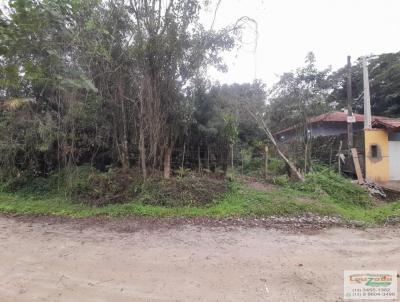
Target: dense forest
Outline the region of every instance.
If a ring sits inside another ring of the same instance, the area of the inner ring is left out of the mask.
[[[254,154],[269,142],[260,127],[260,117],[272,132],[307,120],[309,116],[345,107],[346,93],[346,68],[318,70],[314,53],[307,54],[304,66],[282,75],[279,81],[269,89],[258,79],[251,83],[224,85],[207,80],[207,68],[212,65],[222,71],[230,71],[223,61],[223,53],[241,46],[242,29],[250,22],[256,22],[247,17],[240,18],[237,22],[217,30],[200,22],[200,12],[211,3],[198,0],[132,0],[128,1],[72,0],[11,0],[1,9],[0,22],[0,160],[1,178],[46,176],[64,168],[89,165],[103,171],[113,166],[125,171],[134,169],[144,178],[159,174],[167,179],[178,167],[227,171],[234,145]],[[373,114],[400,117],[400,52],[369,57]],[[362,70],[360,59],[353,66],[354,111],[362,113]]]

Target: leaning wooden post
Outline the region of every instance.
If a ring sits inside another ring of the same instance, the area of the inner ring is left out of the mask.
[[[358,181],[358,184],[362,185],[363,183],[364,185],[364,181],[362,172],[359,161],[357,149],[355,148],[351,148],[351,153],[353,158],[353,162],[354,164],[357,177]]]
[[[267,179],[268,175],[268,146],[265,146],[265,179]]]

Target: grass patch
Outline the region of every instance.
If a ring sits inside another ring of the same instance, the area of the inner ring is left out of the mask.
[[[317,193],[325,194],[338,203],[345,205],[357,205],[366,208],[372,206],[373,200],[369,195],[365,188],[354,184],[342,176],[328,169],[319,169],[321,170],[307,174],[306,179],[304,183],[293,183],[289,185],[297,190],[319,194]]]
[[[99,215],[114,216],[141,215],[162,217],[165,216],[210,216],[217,217],[250,216],[257,217],[275,215],[291,215],[308,212],[314,212],[313,208],[318,209],[313,205],[302,204],[292,200],[293,193],[288,194],[285,190],[273,192],[268,194],[241,186],[233,183],[231,190],[222,197],[209,206],[177,206],[173,207],[169,206],[153,205],[146,204],[139,200],[129,202],[122,204],[112,204],[101,207],[94,207],[81,203],[77,203],[62,197],[52,196],[43,196],[45,197],[21,195],[14,193],[0,193],[0,212],[27,214],[37,214],[64,215],[76,217],[83,217]],[[321,206],[320,211],[324,213],[329,214]]]
[[[229,190],[228,181],[220,177],[205,176],[201,177],[192,173],[179,177],[167,180],[160,178],[149,179],[145,182],[136,171],[122,171],[118,169],[111,169],[106,172],[102,173],[88,166],[81,166],[51,174],[47,178],[39,177],[35,178],[23,177],[12,179],[5,183],[0,183],[0,192],[7,193],[14,193],[20,197],[24,196],[28,199],[38,197],[58,200],[63,198],[78,204],[100,207],[116,204],[126,203],[133,200],[139,201],[147,205],[172,207],[197,206],[208,206],[218,199],[222,198]]]
[[[77,217],[84,217],[100,215],[116,217],[134,215],[158,217],[177,216],[241,217],[291,216],[307,213],[313,213],[326,216],[340,216],[348,220],[356,220],[371,223],[381,223],[386,221],[389,217],[400,216],[400,202],[381,205],[376,205],[364,189],[352,183],[346,179],[332,172],[324,170],[308,175],[305,183],[286,183],[276,189],[259,191],[236,182],[226,183],[220,183],[210,180],[199,185],[196,178],[182,183],[183,179],[169,182],[151,182],[148,187],[142,187],[139,196],[123,203],[108,204],[100,207],[96,207],[84,202],[78,202],[70,196],[57,193],[51,190],[46,194],[24,190],[18,190],[11,193],[4,189],[0,194],[0,212],[7,213],[30,214],[61,215]],[[195,194],[204,194],[208,199],[211,195],[207,193],[212,188],[210,183],[214,183],[218,186],[222,185],[226,187],[204,203],[196,202],[196,198],[203,199]]]

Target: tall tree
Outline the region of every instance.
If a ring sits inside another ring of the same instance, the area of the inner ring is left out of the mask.
[[[368,60],[369,64],[368,66],[369,70],[372,114],[377,115],[381,115],[395,117],[400,117],[400,52],[395,53],[389,53],[376,56],[370,56]],[[346,103],[346,68],[341,68],[332,74],[330,78],[331,86],[333,90],[329,97],[328,101],[336,104],[336,108],[344,108]],[[353,106],[356,113],[363,113],[363,89],[362,66],[362,61],[360,57],[353,66],[352,71]]]
[[[170,162],[172,149],[180,133],[182,117],[183,88],[189,81],[193,80],[202,68],[210,64],[219,66],[221,59],[220,54],[222,50],[232,49],[235,41],[234,37],[240,27],[237,25],[217,31],[212,30],[205,30],[199,21],[199,14],[202,4],[197,0],[171,0],[167,2],[160,0],[131,0],[129,10],[133,15],[136,32],[134,40],[136,53],[138,58],[138,68],[141,72],[138,80],[139,86],[139,92],[138,96],[140,116],[139,125],[139,148],[143,175],[146,175],[146,161],[151,159],[153,168],[162,163],[158,160],[163,159],[164,178],[168,178],[170,173]]]
[[[316,60],[314,55],[311,51],[306,57],[304,66],[297,69],[293,72],[286,73],[281,76],[280,80],[272,89],[270,93],[267,114],[268,122],[273,132],[292,126],[296,125],[299,133],[299,140],[303,142],[304,152],[304,170],[308,170],[311,151],[311,142],[309,134],[310,131],[308,121],[310,117],[320,114],[329,110],[327,99],[330,92],[328,77],[331,69],[318,70],[316,66]]]
[[[268,101],[269,105],[268,110],[268,116],[272,130],[276,131],[297,124],[301,124],[306,127],[306,121],[308,117],[324,112],[328,109],[326,100],[329,94],[329,84],[327,79],[331,69],[318,70],[316,66],[316,62],[314,54],[311,51],[306,57],[304,66],[297,69],[293,72],[289,72],[282,75],[278,83],[274,85],[269,94]]]
[[[252,108],[257,108],[258,111],[265,113],[265,103],[266,95],[265,86],[261,81],[256,81],[251,84],[239,84],[223,85],[200,82],[196,83],[196,88],[193,95],[194,105],[193,123],[191,129],[190,145],[205,145],[208,150],[216,146],[219,154],[212,154],[220,159],[225,172],[228,166],[228,158],[230,154],[232,145],[240,141],[242,145],[249,145],[253,143],[261,141],[265,136],[245,108],[245,105],[250,104]]]
[[[207,30],[198,22],[203,1],[197,0],[133,0],[128,2],[121,0],[108,1],[92,0],[9,0],[7,13],[1,13],[0,26],[1,45],[0,50],[0,101],[7,102],[13,98],[33,100],[31,108],[36,118],[43,111],[50,117],[48,129],[56,125],[53,146],[57,153],[56,163],[60,167],[87,162],[89,157],[91,162],[105,152],[126,171],[135,162],[138,154],[143,175],[147,176],[149,164],[153,170],[164,170],[165,177],[169,177],[171,152],[176,141],[188,129],[192,110],[189,90],[195,78],[202,77],[207,66],[212,65],[222,68],[221,52],[234,46],[241,27],[240,22],[217,31],[212,29]],[[36,126],[31,131],[38,131]]]

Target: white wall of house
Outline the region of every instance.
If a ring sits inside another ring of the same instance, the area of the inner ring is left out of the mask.
[[[389,141],[389,179],[392,180],[400,180],[400,140],[398,141]]]
[[[400,180],[400,132],[393,132],[388,134],[390,135],[388,136],[389,140],[389,179],[392,180]]]

